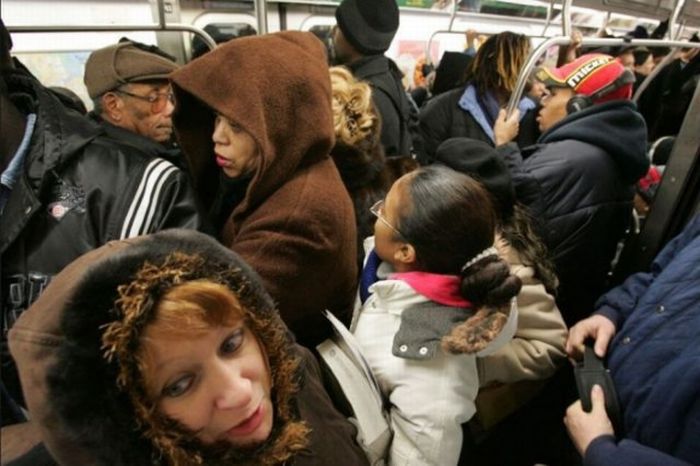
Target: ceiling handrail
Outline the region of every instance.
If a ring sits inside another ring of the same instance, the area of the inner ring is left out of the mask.
[[[521,98],[527,81],[533,70],[536,63],[549,47],[556,46],[565,46],[571,43],[571,37],[558,36],[550,38],[546,40],[533,50],[526,63],[521,70],[517,83],[506,108],[508,118],[513,113]],[[693,42],[662,39],[634,39],[630,40],[625,38],[583,38],[581,45],[586,46],[600,47],[625,45],[629,46],[664,47],[679,48],[683,47],[688,48],[700,48],[700,42]]]
[[[258,28],[258,34],[267,34],[268,30],[267,13],[267,6],[265,0],[254,0],[254,11],[257,22]]]
[[[564,0],[563,2],[561,15],[562,21],[561,19],[562,27],[562,35],[566,37],[571,37],[572,33],[571,18],[571,10],[572,0]]]
[[[97,24],[76,26],[64,25],[30,26],[12,26],[5,24],[10,33],[59,33],[82,32],[117,32],[182,31],[189,32],[199,36],[210,49],[216,48],[216,43],[210,35],[203,30],[193,26],[177,23],[166,24],[165,15],[164,0],[158,0],[158,23],[135,25],[122,24],[102,25]]]
[[[196,27],[188,25],[176,23],[172,23],[163,28],[156,24],[134,25],[97,25],[75,26],[7,26],[9,33],[60,33],[83,32],[147,32],[152,31],[156,32],[165,31],[183,31],[192,33],[198,35],[206,44],[211,49],[216,48],[216,43],[208,33]]]
[[[547,14],[544,27],[541,34],[544,38],[546,35],[547,29],[548,29],[551,23],[552,17],[553,7],[556,0],[550,0],[549,4],[547,8]]]

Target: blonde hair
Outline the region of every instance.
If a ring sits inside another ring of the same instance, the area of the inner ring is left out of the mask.
[[[472,80],[481,95],[489,91],[500,93],[509,97],[515,88],[520,71],[528,58],[531,47],[529,38],[524,35],[505,31],[490,37],[482,44],[467,71],[467,81]]]
[[[369,136],[377,116],[372,104],[371,89],[367,83],[356,80],[345,67],[330,67],[330,73],[332,92],[332,105],[335,135],[338,140],[348,145],[353,145]]]

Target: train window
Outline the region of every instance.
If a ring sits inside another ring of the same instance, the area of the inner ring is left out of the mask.
[[[333,27],[329,25],[315,25],[307,30],[317,36],[320,40],[325,41],[329,36]]]
[[[232,39],[246,36],[257,35],[257,31],[254,27],[247,23],[241,22],[235,22],[233,23],[212,23],[208,24],[204,27],[204,31],[208,33],[218,45]],[[209,48],[199,36],[194,36],[192,40],[192,59],[196,58],[209,51]]]

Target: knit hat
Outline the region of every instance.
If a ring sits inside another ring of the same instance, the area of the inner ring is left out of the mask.
[[[617,99],[630,99],[632,92],[632,85],[634,81],[634,75],[625,69],[621,63],[609,55],[594,53],[581,56],[577,59],[558,68],[549,69],[544,67],[537,70],[535,77],[549,87],[569,87],[579,94],[592,97],[595,104]]]
[[[451,138],[441,143],[435,154],[435,160],[457,171],[464,173],[482,183],[496,201],[499,217],[504,219],[512,215],[515,198],[515,194],[509,170],[496,150],[487,143],[469,138]]]
[[[336,10],[336,18],[338,26],[349,43],[359,52],[365,55],[382,54],[388,49],[394,37],[399,25],[399,11],[396,0],[344,0]]]
[[[179,67],[169,55],[154,46],[150,46],[122,38],[119,43],[94,51],[89,57],[85,66],[84,83],[87,88],[89,96],[93,99],[124,84],[152,80],[167,80],[169,74]]]

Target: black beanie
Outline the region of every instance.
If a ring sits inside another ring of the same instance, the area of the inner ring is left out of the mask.
[[[399,11],[396,0],[343,0],[336,10],[336,18],[338,26],[349,43],[360,53],[364,55],[382,54],[388,49],[394,37],[399,25]]]
[[[497,204],[499,217],[503,220],[507,220],[512,214],[515,201],[515,194],[509,170],[495,149],[487,143],[477,140],[462,137],[449,139],[440,144],[435,155],[435,161],[452,169],[463,173],[479,181],[493,197]]]

